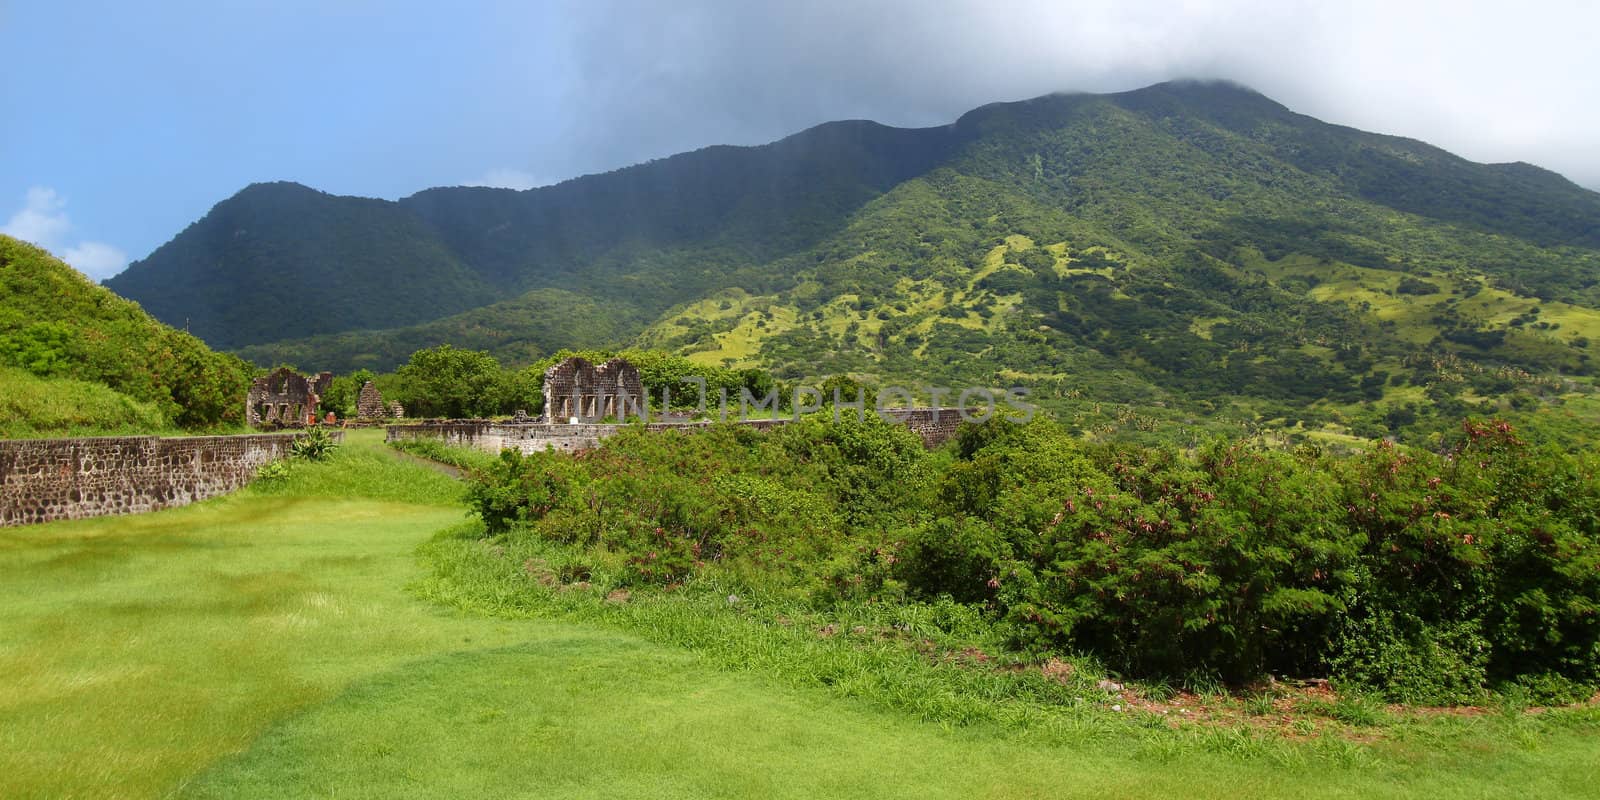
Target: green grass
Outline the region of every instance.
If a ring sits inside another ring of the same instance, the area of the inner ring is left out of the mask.
[[[444,657],[360,684],[340,698],[269,732],[252,750],[202,778],[190,794],[200,797],[771,797],[814,798],[1028,797],[1345,797],[1538,796],[1582,796],[1584,772],[1595,767],[1592,749],[1579,740],[1540,750],[1536,761],[1516,753],[1482,765],[1462,758],[1432,764],[1428,771],[1392,766],[1334,770],[1143,750],[1135,754],[1044,746],[975,729],[949,731],[901,717],[869,712],[849,702],[709,669],[691,654],[641,643],[627,636],[574,635],[550,636],[520,647]],[[1567,760],[1560,771],[1538,770],[1545,760]]]
[[[463,471],[480,470],[491,466],[498,462],[498,456],[475,448],[446,445],[434,439],[404,439],[391,442],[388,446],[414,457],[425,459]]]
[[[462,519],[456,483],[385,452],[375,431],[357,431],[327,463],[294,465],[288,478],[214,501],[144,516],[61,523],[0,531],[0,771],[0,797],[309,796],[359,797],[618,796],[681,797],[885,797],[1592,796],[1600,750],[1584,731],[1516,716],[1503,740],[1489,743],[1406,736],[1382,750],[1331,760],[1293,746],[1262,751],[1247,734],[1220,731],[1208,748],[1187,746],[1163,731],[1112,721],[1109,734],[1069,746],[1019,734],[994,724],[942,725],[793,681],[781,669],[732,669],[713,653],[662,644],[599,619],[497,617],[463,613],[421,600],[405,587],[424,577],[416,547]]]
[[[35,438],[42,437],[140,434],[176,431],[155,404],[137,400],[99,383],[65,378],[41,378],[21,369],[0,366],[0,438]]]

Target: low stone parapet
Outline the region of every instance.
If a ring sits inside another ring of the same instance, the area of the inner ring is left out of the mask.
[[[234,491],[250,481],[261,466],[289,455],[292,442],[302,434],[282,433],[223,436],[173,437],[141,436],[19,440],[0,440],[0,526],[150,511],[187,504]]]
[[[594,448],[605,438],[631,427],[640,427],[640,423],[581,423],[509,422],[484,419],[463,419],[459,420],[428,420],[402,425],[391,425],[386,428],[386,441],[433,440],[451,446],[467,447],[495,453],[509,448],[526,453],[540,452],[550,449],[563,452],[574,452]],[[934,447],[953,437],[963,419],[959,409],[918,408],[914,409],[891,409],[884,412],[902,421],[922,438],[925,446]],[[712,422],[656,422],[641,425],[647,431],[696,429]],[[792,422],[792,418],[740,420],[736,424],[765,429]]]

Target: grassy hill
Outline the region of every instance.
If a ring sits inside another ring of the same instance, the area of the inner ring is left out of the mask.
[[[41,378],[25,370],[0,366],[0,438],[37,438],[65,435],[97,435],[150,433],[171,428],[171,422],[151,403],[139,401],[99,383],[63,378]]]
[[[0,235],[0,436],[9,437],[210,428],[240,422],[251,367],[237,357],[213,352],[201,340],[156,321],[135,304],[95,284],[42,249]]]
[[[506,362],[522,363],[564,347],[656,346],[684,353],[705,363],[765,367],[790,380],[847,372],[872,383],[1024,385],[1082,428],[1278,426],[1319,437],[1429,431],[1451,416],[1480,410],[1523,411],[1588,421],[1600,277],[1600,196],[1532,165],[1478,165],[1421,142],[1325,124],[1235,85],[1177,82],[1115,95],[1055,95],[974,109],[949,126],[904,131],[862,122],[828,124],[762,148],[713,148],[536,190],[434,189],[382,207],[384,214],[416,220],[427,241],[392,254],[401,262],[365,265],[295,242],[237,237],[218,244],[188,231],[110,284],[168,315],[207,319],[194,330],[261,363],[284,360],[322,368],[391,368],[417,347],[445,342],[490,350]],[[318,303],[347,310],[314,315],[308,303],[264,301],[248,288],[270,276],[345,269],[360,284],[411,273],[425,252],[453,258],[414,289],[426,302],[324,286]],[[317,195],[315,208],[366,208],[378,201]],[[490,287],[495,301],[428,283],[450,276],[451,286]],[[369,225],[328,240],[351,246],[380,231]],[[197,229],[231,213],[255,188],[217,207]]]

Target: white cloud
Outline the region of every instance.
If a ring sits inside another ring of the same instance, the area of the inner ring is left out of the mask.
[[[129,262],[129,257],[123,250],[105,243],[89,241],[77,244],[68,248],[59,255],[62,259],[95,280],[102,280],[112,276],[123,270]]]
[[[1600,102],[1600,53],[1593,41],[1600,24],[1600,4],[1590,0],[1525,0],[1511,5],[1483,0],[1024,0],[820,0],[784,4],[691,0],[656,4],[590,0],[576,13],[574,105],[561,114],[572,141],[539,152],[559,164],[599,152],[602,164],[626,163],[720,142],[755,145],[824,121],[857,117],[898,125],[940,125],[979,105],[1066,90],[1121,91],[1172,78],[1224,78],[1243,83],[1302,113],[1370,130],[1420,138],[1478,161],[1529,160],[1600,188]]]
[[[127,266],[129,258],[123,250],[103,242],[75,240],[69,236],[73,227],[65,210],[68,201],[50,187],[33,187],[28,190],[23,208],[18,211],[0,228],[0,232],[50,250],[61,259],[97,281],[113,276]]]
[[[52,189],[45,187],[33,187],[28,190],[24,207],[12,216],[0,232],[48,248],[55,246],[70,229],[70,223],[64,211],[65,201]]]
[[[522,190],[548,185],[552,182],[525,171],[511,168],[495,168],[488,171],[478,178],[464,183],[464,186],[499,188]]]

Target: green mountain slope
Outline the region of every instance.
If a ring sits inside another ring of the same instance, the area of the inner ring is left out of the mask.
[[[246,351],[257,362],[287,359],[314,367],[392,366],[413,348],[448,341],[521,363],[562,347],[637,345],[670,348],[711,364],[760,365],[792,379],[847,372],[874,382],[1023,384],[1088,427],[1155,420],[1208,425],[1261,424],[1376,435],[1463,413],[1521,408],[1586,418],[1600,297],[1600,196],[1533,166],[1474,164],[1424,143],[1325,124],[1237,86],[1180,82],[1114,95],[1059,95],[982,107],[941,129],[897,130],[865,123],[830,124],[762,148],[713,148],[537,191],[433,189],[391,206],[426,221],[440,247],[506,299],[463,314],[453,305],[414,304],[392,311],[410,321],[328,323],[377,332],[257,342]],[[176,277],[160,251],[131,270],[150,286]]]
[[[576,291],[621,307],[623,313],[653,313],[734,280],[754,285],[772,282],[772,272],[750,272],[748,266],[801,250],[833,230],[861,204],[946,155],[954,138],[950,130],[904,131],[865,122],[826,124],[768,146],[750,148],[716,147],[527,192],[480,188],[434,188],[397,202],[328,195],[296,184],[255,184],[220,204],[201,220],[106,284],[174,325],[184,325],[218,347],[237,347],[316,334],[398,326],[428,321],[542,287]]]
[[[402,324],[471,308],[494,300],[494,289],[438,240],[436,232],[417,216],[387,201],[333,196],[291,183],[254,184],[223,202],[145,260],[105,282],[107,287],[142,304],[160,320],[190,330],[218,348],[358,328]]]
[[[201,340],[156,321],[137,305],[96,284],[39,248],[0,234],[0,396],[0,436],[12,437],[94,432],[130,432],[178,427],[196,429],[240,422],[251,367],[235,356],[212,352]]]
[[[501,362],[524,365],[563,349],[580,349],[602,343],[622,341],[648,319],[628,315],[595,299],[560,289],[536,289],[511,299],[411,327],[338,333],[241,348],[237,353],[247,359],[262,364],[290,363],[348,372],[360,369],[389,370],[405,362],[414,351],[447,342],[463,348],[492,351]]]

